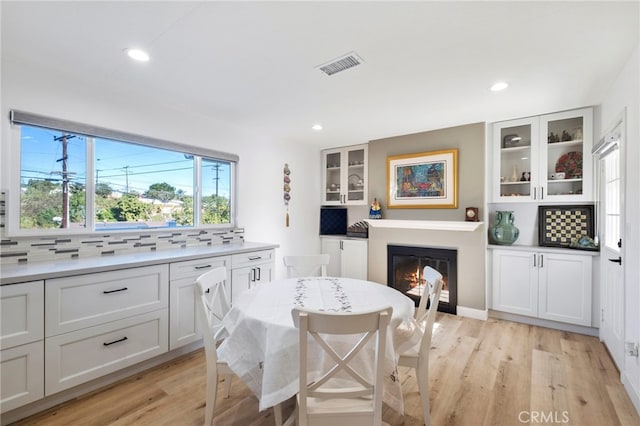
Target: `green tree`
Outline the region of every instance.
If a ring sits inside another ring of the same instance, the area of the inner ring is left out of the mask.
[[[95,187],[95,194],[99,197],[106,198],[110,196],[113,192],[113,190],[108,184],[104,183],[100,182],[102,183],[97,183]]]
[[[193,226],[193,197],[189,196],[185,196],[183,202],[182,209],[176,210],[172,213],[172,217],[176,222],[178,224],[182,226]]]
[[[230,204],[228,199],[224,197],[212,195],[212,196],[203,197],[202,204],[202,224],[223,224],[230,223]]]
[[[130,194],[126,194],[119,199],[115,208],[114,209],[114,215],[117,221],[135,221],[139,219],[146,219],[148,213],[148,207],[137,198],[137,197]]]
[[[155,183],[149,186],[149,190],[142,195],[147,198],[156,199],[164,202],[172,200],[176,197],[176,188],[165,182],[160,183]]]
[[[69,214],[71,223],[85,223],[85,205],[86,193],[84,185],[76,183],[72,183],[69,188],[70,195],[69,200]]]
[[[62,192],[60,184],[45,180],[30,179],[27,183],[22,192],[21,197],[21,211],[20,215],[21,227],[25,229],[42,228],[52,228],[59,227],[59,222],[53,221],[53,217],[62,217]]]

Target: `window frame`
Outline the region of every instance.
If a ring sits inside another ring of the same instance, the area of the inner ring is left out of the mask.
[[[62,235],[92,235],[108,233],[151,233],[181,230],[210,229],[231,229],[237,227],[237,179],[239,156],[232,154],[163,140],[70,121],[57,119],[19,111],[10,110],[10,138],[12,142],[5,152],[9,160],[9,188],[5,189],[8,205],[6,211],[7,236],[23,237],[44,236],[58,237]],[[193,225],[181,227],[165,227],[136,228],[117,230],[97,230],[95,215],[95,138],[105,139],[180,153],[194,157],[194,167],[192,187],[193,197]],[[30,126],[78,134],[86,137],[85,153],[86,157],[85,208],[85,228],[76,228],[20,229],[21,201],[21,185],[20,178],[22,165],[21,158],[21,126]],[[230,191],[229,196],[230,222],[223,224],[201,224],[202,188],[201,182],[202,176],[202,158],[209,160],[218,160],[230,163]]]

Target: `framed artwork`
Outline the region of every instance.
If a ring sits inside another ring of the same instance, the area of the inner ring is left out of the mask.
[[[594,205],[556,205],[554,206],[539,206],[538,211],[539,245],[541,246],[569,248],[574,241],[579,239],[584,236],[594,239]],[[579,248],[589,250],[594,249],[578,246],[573,248]]]
[[[387,185],[388,189],[387,208],[457,208],[458,197],[457,166],[458,149],[445,150],[404,155],[391,156],[387,158]]]

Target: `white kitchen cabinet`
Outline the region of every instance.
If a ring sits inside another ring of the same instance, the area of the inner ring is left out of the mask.
[[[45,395],[49,395],[102,376],[164,353],[168,351],[168,314],[166,309],[162,309],[55,336],[46,339],[45,362]]]
[[[275,270],[275,250],[265,250],[247,253],[237,254],[231,255],[232,275],[231,280],[232,284],[231,299],[231,303],[239,299],[244,292],[263,282],[268,282],[273,279]]]
[[[3,413],[28,403],[38,400],[44,396],[44,281],[34,281],[0,287],[0,412]]]
[[[24,283],[0,286],[0,350],[43,339],[44,335],[44,281],[35,281]]]
[[[44,340],[33,342],[0,351],[0,412],[3,413],[44,397]]]
[[[230,298],[231,292],[231,256],[220,256],[210,258],[170,263],[169,302],[169,351],[198,340],[201,336],[199,322],[196,318],[196,305],[195,280],[202,274],[215,268],[223,266],[227,268],[227,278],[225,285],[228,297]]]
[[[45,312],[45,396],[50,395],[164,353],[168,351],[168,330],[169,264],[155,265],[50,279],[45,282],[46,307]]]
[[[368,146],[364,144],[322,151],[322,197],[322,205],[363,205],[368,203],[367,197],[368,189]]]
[[[360,279],[366,280],[368,275],[368,241],[365,239],[357,239],[329,237],[321,237],[321,253],[330,255],[329,265],[327,267],[327,275]]]
[[[500,311],[591,327],[592,270],[592,259],[591,255],[567,254],[541,250],[520,250],[492,249],[493,265],[492,309]]]
[[[165,264],[67,277],[46,280],[45,292],[47,307],[45,314],[46,323],[45,332],[47,337],[96,325],[134,315],[168,307],[168,265]]]
[[[582,109],[495,123],[493,125],[493,164],[491,175],[492,201],[497,202],[528,202],[533,201],[556,202],[578,202],[593,201],[593,171],[590,151],[593,141],[593,112],[591,108]]]

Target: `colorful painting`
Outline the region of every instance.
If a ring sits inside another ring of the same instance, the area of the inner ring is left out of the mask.
[[[388,165],[389,208],[457,208],[457,149],[451,150],[388,157],[387,161]]]

